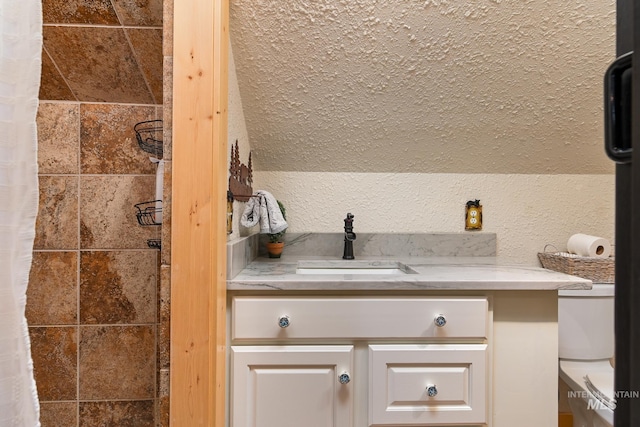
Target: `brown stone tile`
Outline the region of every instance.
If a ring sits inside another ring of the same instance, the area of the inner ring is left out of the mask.
[[[154,200],[155,196],[155,176],[128,176],[81,176],[81,193],[80,232],[82,249],[140,249],[147,248],[147,240],[159,237],[159,226],[143,226],[139,225],[136,218],[134,204]]]
[[[40,402],[40,417],[41,427],[76,427],[78,424],[77,418],[78,404],[77,402]]]
[[[163,92],[164,99],[163,104],[163,158],[166,160],[172,160],[172,126],[173,122],[172,118],[173,110],[173,57],[164,57],[164,69],[163,73],[164,77]]]
[[[160,369],[168,369],[170,366],[170,337],[171,303],[170,299],[171,289],[171,267],[167,265],[161,266],[161,276],[158,303],[159,320],[158,321],[158,360]]]
[[[56,67],[54,63],[44,48],[42,54],[41,82],[39,92],[39,100],[76,100],[75,96]]]
[[[39,174],[79,174],[79,154],[80,107],[78,103],[52,103],[40,102],[38,109],[37,119],[38,131],[38,154]]]
[[[77,323],[77,294],[78,252],[34,252],[27,293],[26,316],[30,325],[72,325]]]
[[[158,399],[157,408],[157,418],[156,422],[158,427],[170,427],[170,397],[162,397]]]
[[[164,168],[163,203],[163,216],[161,234],[162,247],[161,248],[161,265],[171,265],[171,231],[172,209],[172,188],[171,184],[172,180],[172,161],[165,161]]]
[[[81,123],[80,132],[81,156],[81,167],[82,173],[89,174],[155,174],[156,166],[149,160],[150,154],[142,150],[138,145],[134,129],[134,125],[139,122],[155,119],[155,108],[150,106],[139,106],[104,104],[82,104],[80,110]]]
[[[72,400],[76,398],[77,374],[77,332],[76,327],[31,327],[30,331],[32,355],[34,364],[34,372],[39,399],[43,401]]]
[[[39,211],[36,223],[36,234],[34,244],[34,249],[78,249],[78,177],[68,176],[39,176]]]
[[[144,400],[146,401],[106,402],[80,402],[79,418],[79,427],[155,427],[154,416],[154,400]]]
[[[173,34],[174,12],[174,0],[164,0],[163,3],[163,56],[173,56]]]
[[[123,25],[128,26],[162,26],[163,4],[163,0],[112,0]]]
[[[152,324],[156,323],[156,307],[157,257],[155,251],[145,250],[143,251],[114,251],[106,252],[100,251],[82,252],[80,264],[80,318],[81,324],[111,324],[118,323],[139,324],[143,323]]]
[[[44,44],[52,59],[57,65],[73,92],[80,101],[91,102],[112,102],[146,104],[152,103],[153,99],[144,81],[142,74],[122,28],[59,26],[45,26],[43,30]]]
[[[158,386],[156,424],[159,427],[170,427],[170,369],[160,369],[158,377]]]
[[[155,374],[156,370],[155,355],[155,326],[81,326],[79,380],[80,400],[125,399],[151,399],[155,397]]]
[[[107,25],[118,25],[119,23],[117,16],[113,7],[109,0],[43,0],[42,4],[43,22],[46,24],[84,24]]]
[[[125,30],[128,34],[140,67],[150,88],[156,104],[162,104],[163,100],[162,92],[163,88],[163,60],[162,49],[163,37],[161,29],[134,29],[130,28]]]

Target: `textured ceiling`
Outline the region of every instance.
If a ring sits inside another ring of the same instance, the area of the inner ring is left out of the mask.
[[[466,1],[302,0],[230,0],[231,40],[255,169],[297,171],[555,173],[612,173],[613,168],[602,151],[602,75],[615,53],[615,0],[578,0],[570,2],[551,0],[470,0]]]
[[[162,104],[162,0],[43,0],[44,44],[40,99],[47,100],[71,100],[75,101],[149,104]]]

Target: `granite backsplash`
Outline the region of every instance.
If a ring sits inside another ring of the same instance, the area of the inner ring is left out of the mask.
[[[487,257],[496,256],[497,246],[497,238],[495,233],[479,232],[470,233],[431,233],[409,234],[381,233],[358,233],[354,246],[354,256],[362,256],[447,257],[455,256],[466,257],[478,256]],[[344,241],[343,233],[286,233],[284,236],[285,244],[284,256],[288,253],[294,253],[298,256],[310,256],[327,257],[334,256],[338,259],[342,258]],[[227,278],[233,278],[257,257],[263,257],[267,255],[264,245],[267,239],[266,235],[254,234],[227,243]]]

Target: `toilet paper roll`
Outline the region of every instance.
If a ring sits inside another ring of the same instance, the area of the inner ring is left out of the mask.
[[[569,239],[567,243],[567,248],[568,252],[582,256],[600,258],[608,258],[611,254],[611,246],[608,240],[600,237],[583,234],[574,234]]]

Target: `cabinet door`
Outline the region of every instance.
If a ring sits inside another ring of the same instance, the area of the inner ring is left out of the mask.
[[[352,427],[352,411],[353,385],[350,378],[353,362],[353,346],[232,346],[231,351],[232,374],[231,378],[230,427]]]
[[[487,419],[487,378],[487,344],[438,345],[429,344],[425,345],[369,345],[370,376],[369,413],[369,426],[430,425],[438,425],[485,424]]]

